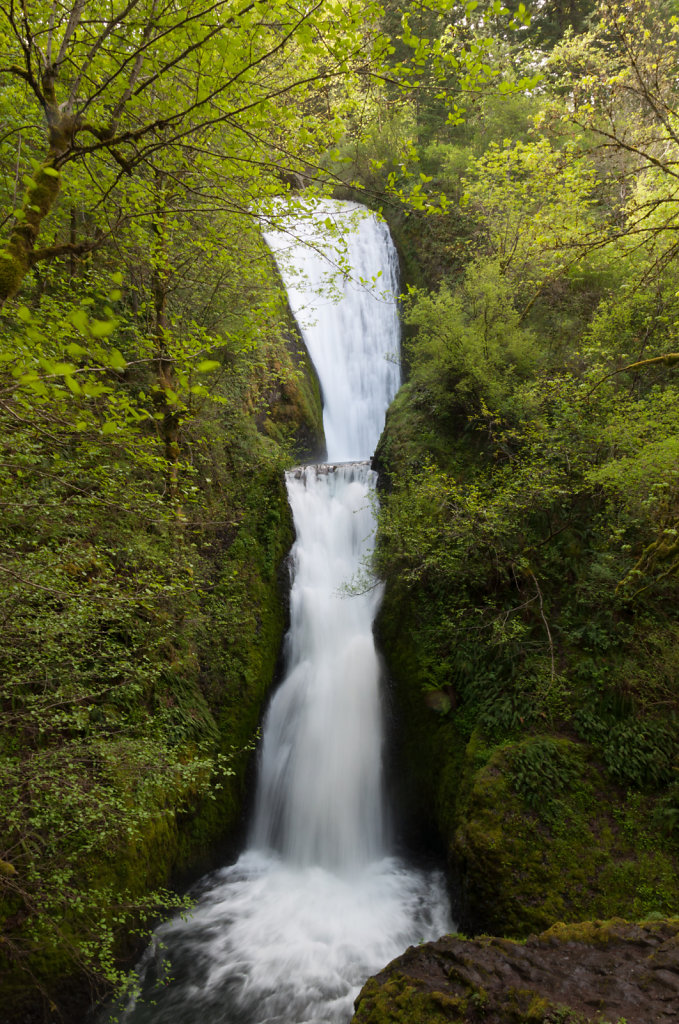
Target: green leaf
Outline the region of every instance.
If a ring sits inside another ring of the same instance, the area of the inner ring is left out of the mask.
[[[212,371],[218,369],[221,365],[218,361],[212,360],[203,360],[196,366],[196,371],[200,373],[204,373]]]
[[[95,337],[105,337],[113,333],[117,326],[117,320],[103,320],[93,319],[90,324],[90,328],[91,334]]]
[[[128,363],[118,349],[113,349],[111,353],[109,353],[108,360],[109,364],[115,369],[124,370]]]
[[[71,315],[71,323],[82,333],[87,332],[88,326],[88,318],[86,312],[82,309],[76,309]]]

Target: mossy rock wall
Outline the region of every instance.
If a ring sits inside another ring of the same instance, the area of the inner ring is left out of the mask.
[[[521,936],[549,927],[553,922],[617,916],[636,920],[650,914],[667,915],[675,909],[679,887],[678,863],[674,846],[660,827],[658,795],[616,786],[588,744],[547,732],[493,742],[478,727],[469,739],[456,713],[454,688],[437,683],[434,690],[426,670],[427,656],[418,627],[432,610],[395,586],[388,586],[378,623],[378,637],[388,665],[399,728],[397,761],[400,783],[396,793],[403,815],[415,833],[432,834],[442,842],[448,858],[456,921],[465,932]]]
[[[270,437],[282,443],[289,443],[292,437],[295,456],[300,463],[323,461],[326,456],[321,389],[311,358],[305,348],[292,313],[288,307],[286,333],[288,354],[294,371],[282,385],[270,394],[270,411],[263,421],[263,428]]]
[[[171,717],[180,731],[191,721],[191,740],[182,742],[189,758],[194,743],[207,744],[228,757],[228,772],[207,798],[172,781],[159,779],[157,812],[148,816],[140,833],[128,841],[123,838],[109,853],[80,864],[83,909],[77,908],[72,920],[61,920],[61,940],[52,932],[22,937],[20,919],[23,913],[20,903],[4,905],[0,921],[8,938],[5,948],[0,947],[0,1022],[39,1021],[52,1004],[75,1019],[84,1014],[97,989],[91,992],[86,972],[75,972],[69,934],[82,942],[81,928],[96,926],[89,908],[108,891],[112,909],[118,900],[142,900],[147,892],[169,885],[175,877],[190,878],[213,866],[226,839],[240,832],[249,770],[257,727],[275,672],[287,620],[283,564],[294,534],[282,475],[263,473],[250,483],[249,511],[240,524],[237,535],[215,560],[214,579],[193,642],[176,646],[154,697],[160,713]],[[127,928],[117,934],[116,954],[131,966],[139,952],[138,939],[128,936]],[[14,955],[15,947],[37,952]]]
[[[237,833],[242,825],[243,803],[247,790],[248,769],[253,757],[253,745],[263,708],[275,674],[287,621],[287,575],[283,564],[294,537],[291,516],[283,480],[278,476],[268,479],[259,476],[251,485],[251,508],[235,540],[224,554],[210,597],[206,621],[199,648],[199,684],[213,715],[222,752],[232,758],[230,766],[233,773],[224,777],[214,798],[204,802],[198,810],[182,814],[179,821],[180,849],[179,864],[184,868],[209,858],[210,844],[222,837]]]
[[[323,445],[319,386],[293,324],[288,325],[288,357],[298,367],[289,391],[269,395],[268,415],[259,421],[246,410],[215,417],[205,427],[207,462],[200,470],[211,491],[208,517],[225,523],[222,527],[197,528],[183,539],[182,557],[197,581],[194,593],[187,589],[185,604],[167,602],[150,612],[144,628],[152,638],[157,629],[164,637],[149,656],[154,678],[144,693],[136,696],[145,721],[151,716],[165,741],[175,746],[184,761],[222,755],[226,768],[205,796],[205,778],[198,775],[191,784],[155,771],[153,806],[138,832],[76,865],[83,904],[48,929],[25,929],[26,914],[20,899],[5,901],[0,908],[0,1024],[32,1024],[60,1012],[63,1019],[83,1019],[89,1006],[105,993],[105,984],[73,955],[101,914],[102,926],[114,935],[111,959],[131,968],[141,949],[134,920],[115,925],[116,902],[143,902],[148,892],[177,884],[180,888],[232,852],[243,830],[246,799],[250,789],[257,729],[276,673],[288,617],[288,575],[285,561],[295,535],[282,471],[285,465],[307,458]],[[121,798],[135,800],[135,781],[122,759],[116,761]],[[282,424],[279,437],[271,425]]]
[[[677,843],[676,785],[652,781],[654,730],[663,731],[649,714],[648,724],[630,719],[629,702],[614,699],[619,680],[633,680],[637,690],[652,693],[659,677],[676,690],[675,626],[660,619],[651,632],[642,621],[627,630],[624,644],[610,644],[600,656],[573,645],[562,651],[558,677],[551,679],[536,655],[523,655],[518,670],[502,663],[491,638],[474,631],[474,611],[504,596],[477,592],[468,614],[469,636],[451,616],[448,592],[425,579],[412,583],[396,573],[388,576],[376,630],[387,665],[398,728],[396,739],[397,802],[413,833],[442,843],[448,860],[456,921],[465,932],[525,936],[559,921],[618,916],[630,919],[672,913],[679,899],[679,851]],[[445,465],[458,480],[474,472],[478,442],[426,423],[410,386],[405,384],[392,406],[376,455],[384,503],[407,481],[415,481],[429,460]],[[565,604],[572,596],[567,588],[552,599]],[[432,562],[436,557],[436,538],[431,538]],[[584,667],[597,675],[592,685]]]

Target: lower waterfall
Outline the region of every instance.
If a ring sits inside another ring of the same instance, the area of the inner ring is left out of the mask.
[[[382,592],[371,581],[355,584],[370,554],[374,531],[371,497],[376,477],[366,461],[373,451],[399,380],[393,357],[398,352],[395,253],[385,226],[352,204],[322,203],[290,243],[290,232],[272,232],[266,237],[279,263],[293,309],[318,372],[331,425],[326,424],[329,463],[289,471],[286,482],[297,534],[292,551],[291,622],[286,643],[286,676],[273,697],[264,722],[255,808],[247,848],[236,863],[206,877],[196,891],[198,902],[190,917],[172,919],[159,927],[138,968],[140,989],[117,1018],[130,1024],[345,1024],[352,1016],[354,999],[366,979],[414,942],[437,937],[452,927],[442,873],[418,870],[395,856],[382,780],[383,738],[379,661],[371,630]],[[340,303],[328,298],[323,275],[333,275],[333,259],[324,264],[323,246],[329,244],[319,225],[331,219],[341,225],[353,274],[342,278]],[[304,283],[291,279],[302,268]]]
[[[366,463],[308,467],[288,474],[287,487],[297,535],[291,554],[293,578],[286,678],[270,704],[262,744],[259,781],[251,844],[257,848],[277,849],[287,862],[343,870],[365,865],[385,854],[384,802],[381,788],[382,735],[379,684],[380,669],[371,629],[380,594],[375,588],[349,597],[341,590],[359,569],[371,545],[373,526],[369,497],[375,475]]]

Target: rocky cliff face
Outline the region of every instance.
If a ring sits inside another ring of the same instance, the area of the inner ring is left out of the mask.
[[[632,924],[619,920],[572,925],[557,924],[542,934],[528,938],[525,943],[490,937],[471,940],[453,935],[409,950],[365,985],[357,1000],[353,1024],[423,1024],[546,1024],[669,1024],[676,1020],[679,1001],[679,918],[663,921]]]

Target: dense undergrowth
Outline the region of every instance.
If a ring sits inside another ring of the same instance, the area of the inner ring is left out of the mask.
[[[376,458],[383,482],[375,567],[387,584],[379,630],[404,717],[404,797],[419,820],[436,819],[459,884],[459,917],[464,928],[519,935],[557,921],[616,915],[635,918],[674,911],[679,891],[679,661],[679,378],[675,183],[671,164],[678,140],[652,101],[654,88],[670,110],[678,110],[674,87],[652,71],[670,63],[677,19],[653,34],[657,10],[639,3],[624,17],[610,4],[601,4],[580,36],[568,35],[545,58],[543,86],[531,95],[481,101],[469,109],[465,125],[443,131],[412,108],[409,129],[419,136],[420,169],[448,199],[439,217],[392,216],[410,285],[404,298],[406,382],[391,409]],[[579,78],[587,69],[599,78],[591,96]],[[361,159],[380,174],[367,149]]]
[[[160,912],[184,903],[166,887],[178,868],[209,862],[211,846],[238,826],[247,761],[286,622],[278,569],[293,537],[281,469],[320,443],[318,387],[307,374],[283,305],[273,306],[266,345],[218,347],[182,412],[176,462],[168,469],[165,440],[153,423],[156,383],[152,359],[133,364],[134,325],[128,320],[124,369],[96,368],[111,393],[93,398],[60,385],[61,399],[16,387],[17,378],[30,376],[16,351],[3,362],[2,453],[2,570],[3,628],[0,643],[2,724],[2,907],[3,1011],[16,1015],[41,1005],[77,1013],[86,978],[95,996],[124,977],[124,959]],[[127,422],[113,400],[146,414],[149,427]],[[83,342],[71,319],[54,348]],[[87,362],[81,359],[72,379],[85,382]],[[40,358],[53,358],[45,333]],[[30,323],[35,325],[44,302],[33,307]],[[274,285],[260,303],[271,305]],[[77,282],[81,299],[89,280]]]

